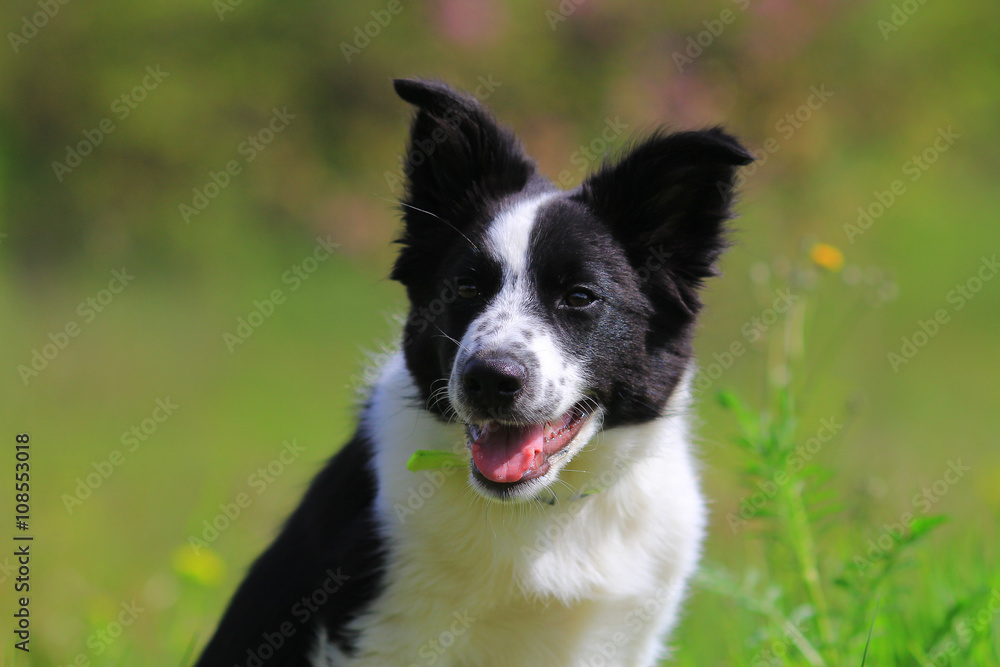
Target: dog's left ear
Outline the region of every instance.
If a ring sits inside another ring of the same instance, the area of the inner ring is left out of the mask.
[[[498,197],[520,190],[535,169],[534,163],[527,157],[515,135],[507,128],[501,125],[475,97],[457,91],[442,82],[413,79],[395,79],[393,88],[401,98],[418,108],[413,122],[406,161],[409,195],[451,201],[461,196]]]
[[[635,261],[645,265],[644,258],[666,257],[664,268],[674,283],[673,288],[689,311],[695,312],[699,306],[696,290],[705,278],[715,274],[715,262],[726,246],[724,235],[725,222],[730,218],[736,169],[753,161],[753,156],[733,137],[718,128],[707,130],[654,135],[634,147],[614,162],[606,163],[583,183],[576,197],[593,208],[625,245]]]
[[[417,112],[412,122],[410,140],[405,160],[406,192],[402,202],[405,228],[401,241],[404,247],[392,276],[403,281],[419,269],[411,259],[422,256],[436,256],[471,218],[470,212],[504,196],[521,190],[535,171],[535,165],[525,154],[514,134],[499,123],[475,97],[456,91],[442,82],[414,79],[395,79],[393,87],[399,96],[416,107]]]

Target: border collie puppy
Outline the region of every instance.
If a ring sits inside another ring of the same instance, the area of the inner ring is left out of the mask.
[[[273,544],[255,561],[198,663],[202,667],[319,666],[351,667],[438,666],[499,667],[651,666],[658,662],[698,558],[706,519],[688,428],[693,337],[703,281],[714,274],[730,212],[735,171],[753,158],[735,139],[719,129],[653,134],[595,171],[575,190],[562,191],[540,174],[511,131],[501,125],[476,100],[437,81],[396,80],[396,93],[416,108],[406,160],[407,187],[402,206],[405,225],[392,277],[405,287],[411,308],[398,353],[382,367],[362,410],[358,432],[319,475]],[[418,450],[451,450],[443,465],[420,470]]]

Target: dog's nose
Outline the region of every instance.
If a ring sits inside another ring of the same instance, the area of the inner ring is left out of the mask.
[[[463,387],[468,397],[483,407],[492,408],[502,408],[509,407],[521,392],[527,379],[527,369],[511,357],[474,357],[467,362],[462,377]]]

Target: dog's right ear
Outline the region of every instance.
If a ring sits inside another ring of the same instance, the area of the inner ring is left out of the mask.
[[[405,247],[391,277],[405,281],[407,250],[429,249],[435,257],[470,218],[470,213],[504,196],[521,190],[535,171],[534,163],[527,157],[513,133],[499,124],[475,98],[456,91],[441,82],[412,79],[396,79],[393,86],[399,97],[417,107],[404,163],[407,190],[402,201],[405,230],[400,241]]]
[[[657,132],[615,159],[610,160],[584,181],[575,197],[586,203],[599,213],[637,261],[643,262],[653,250],[669,257],[656,279],[664,281],[670,291],[675,293],[686,310],[693,315],[700,307],[698,292],[705,278],[716,274],[716,261],[726,246],[726,222],[730,217],[738,167],[749,164],[755,158],[736,139],[719,128],[673,133]]]

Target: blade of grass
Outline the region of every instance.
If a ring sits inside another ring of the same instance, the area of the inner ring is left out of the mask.
[[[864,667],[866,662],[873,634],[874,627],[878,612],[880,600],[880,597],[877,596],[874,610],[862,659],[861,667]]]
[[[184,667],[188,665],[193,655],[199,639],[197,632],[192,638],[185,651],[180,662],[180,667]]]

